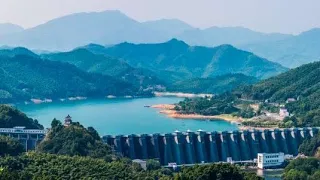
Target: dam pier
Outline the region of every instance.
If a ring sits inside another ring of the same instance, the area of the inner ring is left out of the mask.
[[[291,128],[289,129],[255,130],[212,132],[207,132],[200,130],[196,132],[186,131],[188,132],[181,132],[177,131],[173,133],[161,134],[143,134],[139,135],[135,134],[129,135],[121,135],[113,136],[109,135],[103,136],[103,141],[109,145],[118,153],[131,159],[158,159],[162,165],[167,165],[170,163],[176,163],[177,165],[202,163],[221,162],[226,162],[230,158],[234,161],[251,161],[257,158],[257,153],[278,153],[282,152],[286,155],[298,156],[298,148],[304,139],[315,136],[319,131],[319,128]]]

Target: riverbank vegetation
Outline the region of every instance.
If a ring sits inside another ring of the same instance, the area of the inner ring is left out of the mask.
[[[307,64],[271,78],[262,81],[256,84],[237,88],[230,93],[226,93],[210,98],[187,99],[177,104],[176,109],[182,113],[197,113],[205,115],[230,114],[245,118],[250,118],[256,116],[262,117],[266,115],[269,117],[274,117],[272,121],[267,125],[274,125],[277,119],[283,119],[283,121],[278,123],[278,127],[295,127],[320,126],[320,62]],[[285,108],[290,113],[290,117],[286,115],[281,117],[278,113],[280,108]],[[253,110],[251,106],[257,104],[260,106],[257,110]],[[252,124],[250,121],[244,124]]]

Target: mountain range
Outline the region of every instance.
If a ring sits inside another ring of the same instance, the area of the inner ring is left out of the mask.
[[[297,67],[303,64],[320,60],[320,52],[318,48],[320,45],[320,28],[315,28],[295,36],[288,37],[281,40],[255,43],[239,46],[242,49],[244,49],[254,53],[262,57],[266,57],[268,59],[272,61],[278,62],[284,66],[292,68]]]
[[[167,89],[172,91],[221,93],[222,89],[230,90],[242,83],[251,84],[259,79],[263,79],[287,71],[287,68],[259,57],[251,53],[240,50],[230,45],[223,45],[212,48],[197,46],[190,46],[184,42],[174,39],[164,43],[150,44],[139,44],[123,43],[111,46],[103,46],[95,44],[80,47],[68,52],[47,53],[38,55],[26,48],[22,47],[0,49],[0,81],[0,102],[6,102],[48,98],[53,99],[65,98],[75,96],[101,97],[109,95],[150,95],[150,91],[163,91]],[[201,85],[200,89],[193,89],[194,85]],[[217,85],[207,85],[213,82]]]
[[[123,43],[112,46],[105,47],[93,44],[83,47],[94,53],[117,58],[126,62],[133,67],[148,69],[156,73],[160,79],[165,79],[172,82],[174,81],[195,78],[202,78],[213,77],[226,74],[235,73],[240,73],[262,79],[278,74],[287,70],[287,69],[279,64],[271,62],[265,59],[259,57],[249,52],[240,50],[230,45],[223,45],[212,48],[200,46],[190,46],[184,42],[176,39],[173,39],[165,43],[149,44],[141,44]]]
[[[138,68],[134,68],[124,61],[109,56],[105,56],[100,54],[95,54],[84,48],[79,48],[69,52],[64,52],[44,54],[41,55],[43,59],[62,62],[72,64],[76,66],[82,70],[91,73],[97,73],[110,76],[119,79],[129,82],[143,89],[154,88],[158,87],[158,91],[159,90],[164,87],[165,82],[158,79],[155,73],[146,69]]]
[[[24,30],[23,28],[17,25],[9,23],[0,23],[0,36],[8,35],[11,34],[21,32]]]
[[[191,45],[214,47],[224,44],[230,44],[241,49],[247,50],[265,58],[291,68],[313,61],[319,60],[320,56],[317,47],[320,40],[320,29],[313,29],[297,35],[292,35],[277,33],[264,33],[253,31],[249,29],[241,27],[212,27],[204,29],[198,29],[182,21],[175,19],[165,19],[143,22],[139,22],[127,16],[119,11],[104,11],[102,12],[80,13],[69,15],[54,19],[45,23],[32,28],[24,29],[18,26],[8,24],[0,25],[0,46],[10,46],[14,47],[21,46],[36,50],[63,51],[69,51],[77,47],[92,43],[106,45],[118,44],[123,42],[138,43],[156,43],[165,42],[173,38],[177,38]]]

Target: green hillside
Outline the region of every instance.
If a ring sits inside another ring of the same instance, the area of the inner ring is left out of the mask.
[[[15,47],[17,48],[12,48],[0,49],[0,56],[6,56],[13,57],[19,55],[26,55],[34,57],[37,57],[37,55],[33,52],[26,48],[22,47]]]
[[[167,89],[170,91],[182,92],[197,93],[222,93],[228,91],[230,91],[235,88],[242,85],[247,85],[255,83],[258,81],[255,77],[248,76],[241,74],[226,74],[228,75],[224,75],[211,78],[196,78],[187,80],[179,81],[175,83]]]
[[[286,121],[291,121],[297,126],[320,126],[320,62],[316,62],[304,65],[272,78],[263,81],[257,84],[243,88],[239,89],[234,93],[240,95],[244,98],[248,98],[256,100],[269,100],[272,102],[285,102],[289,98],[294,98],[298,100],[287,104],[286,105],[290,113],[294,114],[294,116]]]
[[[202,98],[196,99],[188,99],[179,103],[176,109],[183,111],[181,112],[194,113],[194,112],[207,115],[223,114],[227,113],[225,107],[241,108],[241,112],[237,114],[243,117],[254,117],[253,109],[247,105],[252,103],[256,103],[260,102],[259,110],[257,114],[263,110],[278,112],[280,107],[276,104],[283,104],[288,110],[291,116],[284,119],[284,121],[279,125],[286,127],[290,127],[294,126],[298,127],[315,126],[320,126],[320,62],[315,62],[293,69],[289,71],[262,81],[252,85],[242,86],[232,91],[232,94],[224,94],[212,97],[211,99]],[[287,99],[293,98],[297,101],[286,103]],[[236,112],[228,111],[227,115]]]
[[[272,101],[284,101],[288,98],[296,98],[301,97],[302,99],[309,96],[313,95],[319,92],[320,82],[320,62],[312,63],[298,67],[287,72],[260,82],[244,89],[240,89],[244,97],[253,99],[262,100],[270,99]]]
[[[4,56],[0,56],[0,102],[24,101],[29,100],[32,98],[50,98],[52,99],[65,98],[73,96],[103,97],[107,95],[135,95],[139,91],[130,84],[113,78],[109,76],[89,73],[83,71],[70,64],[43,60],[39,58],[22,55],[12,57]]]
[[[199,77],[204,78],[217,76],[232,73],[239,73],[264,79],[278,74],[287,70],[287,69],[278,64],[259,57],[251,53],[237,49],[230,45],[223,45],[213,48],[197,46],[190,46],[183,42],[175,39],[173,39],[167,42],[158,44],[136,44],[124,43],[102,49],[98,47],[92,48],[95,53],[99,53],[110,56],[119,58],[125,61],[133,67],[139,67],[149,69],[157,73],[160,79],[169,79],[169,78],[178,80],[195,78]]]
[[[46,54],[42,55],[43,58],[48,59],[52,61],[59,61],[68,63],[72,64],[85,71],[93,73],[99,73],[117,78],[131,83],[137,86],[142,86],[142,88],[146,88],[153,87],[157,85],[163,85],[164,83],[157,78],[154,73],[148,70],[139,68],[134,68],[129,65],[124,61],[119,60],[115,58],[110,57],[98,54],[95,54],[83,48],[79,48],[69,52],[57,53]]]
[[[32,120],[34,119],[29,118],[23,113],[16,109],[10,106],[4,105],[0,105],[0,128],[12,128],[16,126],[23,126],[27,128],[28,129],[43,129],[43,126],[39,124],[37,120]]]

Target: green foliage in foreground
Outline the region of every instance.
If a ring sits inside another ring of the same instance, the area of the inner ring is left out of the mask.
[[[237,167],[233,165],[227,164],[213,164],[209,165],[195,165],[197,166],[183,168],[181,172],[177,173],[175,177],[176,180],[193,180],[197,179],[202,180],[218,180],[222,179],[229,180],[255,180],[264,179],[257,176],[253,173],[243,172]]]
[[[59,155],[45,154],[32,152],[21,156],[11,157],[10,156],[0,159],[0,167],[3,167],[0,171],[0,179],[71,179],[69,180],[89,179],[143,179],[182,180],[192,180],[196,179],[201,180],[255,180],[262,179],[251,173],[242,172],[239,168],[229,164],[216,164],[196,166],[188,168],[183,168],[181,172],[175,173],[168,169],[159,168],[145,171],[138,165],[129,160],[123,159],[107,162],[101,159],[96,159],[88,157],[84,157],[74,156],[74,157]]]
[[[25,155],[14,157],[7,157],[0,159],[0,165],[3,169],[0,173],[0,179],[20,179],[68,179],[72,180],[87,179],[148,179],[154,179],[163,177],[172,178],[172,172],[161,169],[153,171],[145,171],[138,165],[129,160],[123,159],[111,162],[107,162],[102,159],[96,159],[88,157],[84,157],[74,156],[74,157],[59,155],[45,154],[32,152]]]
[[[97,158],[104,158],[107,160],[111,160],[111,151],[109,146],[103,143],[100,137],[94,128],[88,127],[87,129],[78,123],[73,123],[69,126],[63,126],[61,122],[55,119],[52,122],[52,126],[50,131],[46,138],[37,146],[37,151],[39,152],[55,154],[63,155],[78,156],[87,156]]]
[[[10,106],[6,105],[0,105],[0,128],[11,128],[17,126],[23,126],[27,128],[28,129],[43,129],[43,126],[39,124],[37,120],[33,120],[33,119],[27,117],[25,114],[18,110]]]
[[[286,168],[285,167],[283,179],[288,180],[308,180],[306,179],[313,180],[318,180],[320,177],[320,160],[315,158],[297,158],[299,159],[292,160]]]
[[[1,157],[1,156],[10,155],[14,155],[12,156],[18,155],[24,152],[25,152],[25,150],[23,146],[22,146],[20,142],[10,137],[6,136],[4,136],[0,135],[0,159]]]

